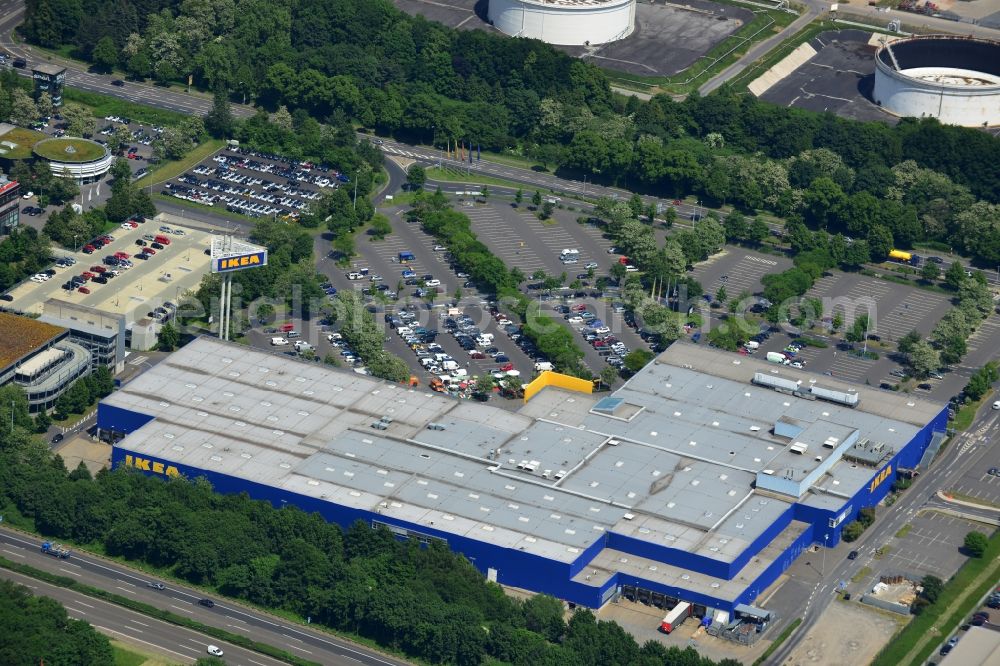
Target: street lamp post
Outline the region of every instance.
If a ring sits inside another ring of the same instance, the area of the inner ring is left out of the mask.
[[[824,546],[822,562],[822,575],[825,576],[825,553],[826,553],[829,536],[829,534],[824,534]]]
[[[245,83],[242,81],[240,81],[239,84],[242,90],[243,96],[243,105],[247,104],[246,103],[246,94]]]

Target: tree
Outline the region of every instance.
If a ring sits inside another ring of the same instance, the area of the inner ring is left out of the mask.
[[[292,131],[293,123],[292,116],[286,105],[281,105],[273,115],[271,121],[273,124],[281,129],[288,131]]]
[[[916,330],[912,330],[900,338],[897,344],[898,351],[903,354],[909,354],[914,344],[922,340],[923,336]]]
[[[205,117],[204,122],[205,128],[211,136],[221,139],[232,136],[234,125],[234,120],[232,114],[227,91],[220,86],[216,88],[213,94],[213,107]]]
[[[348,232],[344,232],[337,235],[333,240],[332,245],[335,251],[339,254],[342,259],[348,260],[355,255],[355,247],[354,238],[352,234]]]
[[[941,272],[937,264],[928,261],[923,266],[920,273],[921,278],[929,282],[933,282],[939,278]]]
[[[963,545],[966,552],[972,557],[978,558],[982,557],[989,545],[989,541],[985,535],[978,531],[971,531],[965,536]]]
[[[921,581],[922,590],[920,594],[931,604],[936,603],[944,589],[944,583],[939,577],[927,574],[923,577]]]
[[[932,372],[936,372],[941,365],[940,353],[927,342],[921,339],[909,346],[909,351],[907,354],[907,361],[914,375],[918,378],[925,378]]]
[[[652,360],[654,356],[650,351],[643,349],[637,349],[630,352],[623,358],[624,366],[633,373],[637,372],[647,365]]]
[[[520,206],[523,201],[523,190],[520,188],[518,188],[515,193],[514,197],[514,201],[517,206]]]
[[[388,218],[381,214],[376,214],[371,222],[370,231],[373,237],[378,240],[382,240],[388,235],[392,233],[392,227]]]
[[[161,351],[173,351],[179,345],[180,335],[178,330],[173,324],[168,322],[161,327],[158,339],[158,345]]]
[[[11,94],[11,106],[10,121],[14,124],[24,127],[28,127],[38,119],[38,114],[36,104],[27,93],[21,88],[15,88]]]
[[[412,164],[407,172],[407,188],[413,191],[418,191],[422,190],[426,182],[426,171],[424,167],[418,164]]]
[[[721,303],[725,303],[727,298],[727,292],[724,286],[720,286],[716,293],[715,298],[716,302]]]
[[[541,219],[546,220],[551,218],[555,205],[550,201],[545,201],[542,207],[540,215]]]
[[[53,103],[51,95],[47,92],[42,91],[36,101],[36,107],[38,116],[42,118],[50,118],[53,114]]]
[[[945,272],[944,278],[944,282],[946,286],[956,291],[960,288],[965,281],[967,277],[965,273],[965,269],[959,261],[953,261]]]
[[[609,274],[615,281],[615,282],[620,284],[627,272],[624,265],[618,262],[614,262],[609,270]]]
[[[610,389],[611,389],[619,377],[619,373],[617,369],[612,366],[608,365],[601,369],[599,377],[601,383]]]
[[[67,103],[62,108],[60,112],[67,127],[67,132],[70,136],[85,137],[91,136],[94,132],[96,124],[95,119],[91,111],[87,108],[77,104]]]
[[[102,72],[109,73],[117,66],[119,59],[118,51],[114,41],[111,36],[106,35],[97,42],[92,53],[92,59],[97,69]]]
[[[536,208],[542,204],[542,196],[540,191],[536,190],[532,196],[531,202]]]
[[[15,384],[11,383],[0,388],[0,432],[9,432],[12,421],[15,428],[22,428],[29,429],[34,425],[29,410],[27,398],[23,390]]]
[[[862,535],[864,528],[859,521],[851,521],[842,529],[842,537],[844,541],[849,543],[854,541]]]

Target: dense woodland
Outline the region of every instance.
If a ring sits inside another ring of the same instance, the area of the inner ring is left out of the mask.
[[[111,555],[157,567],[179,579],[263,606],[283,609],[342,631],[359,634],[390,648],[433,663],[551,666],[715,666],[691,649],[668,648],[653,640],[640,647],[617,623],[598,621],[590,611],[579,610],[565,623],[563,603],[545,595],[520,602],[505,595],[498,585],[490,583],[463,557],[436,543],[423,547],[415,541],[399,541],[389,532],[359,523],[346,530],[288,505],[280,510],[242,495],[219,495],[203,480],[160,480],[129,471],[102,472],[94,480],[84,466],[68,474],[62,462],[20,427],[0,433],[0,511],[7,521],[54,538],[95,545]]]
[[[388,0],[28,0],[23,32],[30,41],[49,47],[68,45],[100,69],[123,68],[129,76],[169,82],[192,76],[203,87],[228,91],[238,100],[245,94],[268,110],[301,110],[321,121],[349,118],[362,126],[421,142],[463,140],[490,149],[517,152],[580,177],[584,175],[668,197],[693,194],[713,204],[732,203],[748,213],[764,209],[828,230],[853,235],[888,232],[899,247],[930,240],[951,245],[994,267],[1000,258],[1000,140],[977,130],[940,125],[934,120],[904,120],[894,127],[770,105],[731,91],[676,102],[664,95],[647,102],[612,94],[603,72],[537,41],[506,38],[481,31],[456,31],[398,11]]]
[[[69,618],[64,607],[52,598],[33,596],[30,589],[7,580],[0,580],[0,662],[6,666],[37,666],[42,663],[51,666],[105,666],[114,663],[114,657],[109,640],[86,622]]]

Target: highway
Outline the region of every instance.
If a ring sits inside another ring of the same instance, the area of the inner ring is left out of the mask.
[[[803,622],[793,635],[772,656],[768,663],[783,664],[808,631],[819,619],[825,609],[834,598],[838,581],[849,581],[857,571],[873,562],[876,549],[921,510],[949,506],[937,496],[938,491],[950,489],[967,471],[977,466],[990,467],[984,460],[1000,438],[1000,411],[992,410],[988,402],[982,408],[972,426],[965,432],[955,437],[928,470],[915,479],[913,484],[889,510],[883,512],[852,546],[861,554],[856,560],[843,560],[828,567],[799,611],[786,618],[789,622],[796,617],[801,617]],[[985,512],[958,505],[949,505],[956,511],[974,513],[983,517]]]
[[[80,593],[50,584],[4,569],[0,569],[0,576],[30,588],[33,594],[47,596],[63,604],[71,618],[88,622],[102,633],[113,639],[132,644],[143,651],[161,654],[172,662],[193,663],[199,658],[208,656],[206,650],[208,645],[215,645],[223,649],[225,662],[231,666],[285,666],[286,663],[204,635]]]
[[[205,115],[212,109],[212,96],[197,91],[189,92],[166,88],[152,84],[128,81],[123,87],[112,86],[111,82],[118,76],[92,73],[81,67],[78,62],[53,55],[26,44],[16,42],[12,33],[22,20],[25,8],[24,0],[7,0],[0,3],[0,48],[14,57],[23,57],[27,60],[28,68],[14,70],[24,76],[31,77],[31,65],[42,62],[58,64],[66,66],[66,85],[86,91],[99,93],[123,99],[135,103],[191,115]],[[232,113],[238,117],[250,117],[256,112],[251,106],[232,104]]]
[[[170,583],[161,591],[147,587],[147,583],[156,580],[149,575],[76,550],[68,560],[62,560],[40,553],[41,540],[6,529],[0,529],[0,555],[10,560],[76,579],[80,582],[172,612],[283,649],[304,659],[331,666],[401,666],[407,663],[320,632],[290,623],[286,620],[215,597],[216,605],[210,609],[197,604],[206,595],[194,589]],[[82,595],[71,598],[72,615],[90,622],[100,629],[116,627],[114,637],[121,637],[123,627],[134,639],[136,635],[149,647],[172,646],[163,654],[186,657],[190,661],[205,654],[207,644],[216,644],[224,649],[229,663],[270,665],[281,663],[203,635],[146,617],[129,610]],[[32,580],[37,593],[49,594],[40,582]],[[76,593],[55,587],[62,594],[71,595]],[[189,655],[195,645],[200,648],[193,657]],[[4,569],[3,576],[13,578],[14,574]],[[176,640],[177,632],[183,633],[182,640]],[[50,594],[64,603],[66,598]]]

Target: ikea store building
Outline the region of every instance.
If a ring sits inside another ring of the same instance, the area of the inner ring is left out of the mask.
[[[686,600],[697,614],[737,613],[749,607],[803,551],[815,544],[836,546],[843,526],[887,494],[898,472],[919,469],[929,445],[946,431],[947,407],[910,396],[846,384],[835,379],[678,342],[611,394],[594,395],[548,385],[515,410],[447,397],[208,338],[199,338],[105,399],[98,409],[98,426],[115,440],[112,463],[160,476],[205,477],[222,493],[244,492],[278,506],[290,503],[345,526],[357,521],[388,528],[402,539],[439,540],[466,556],[488,579],[597,608],[622,592],[669,607]]]

